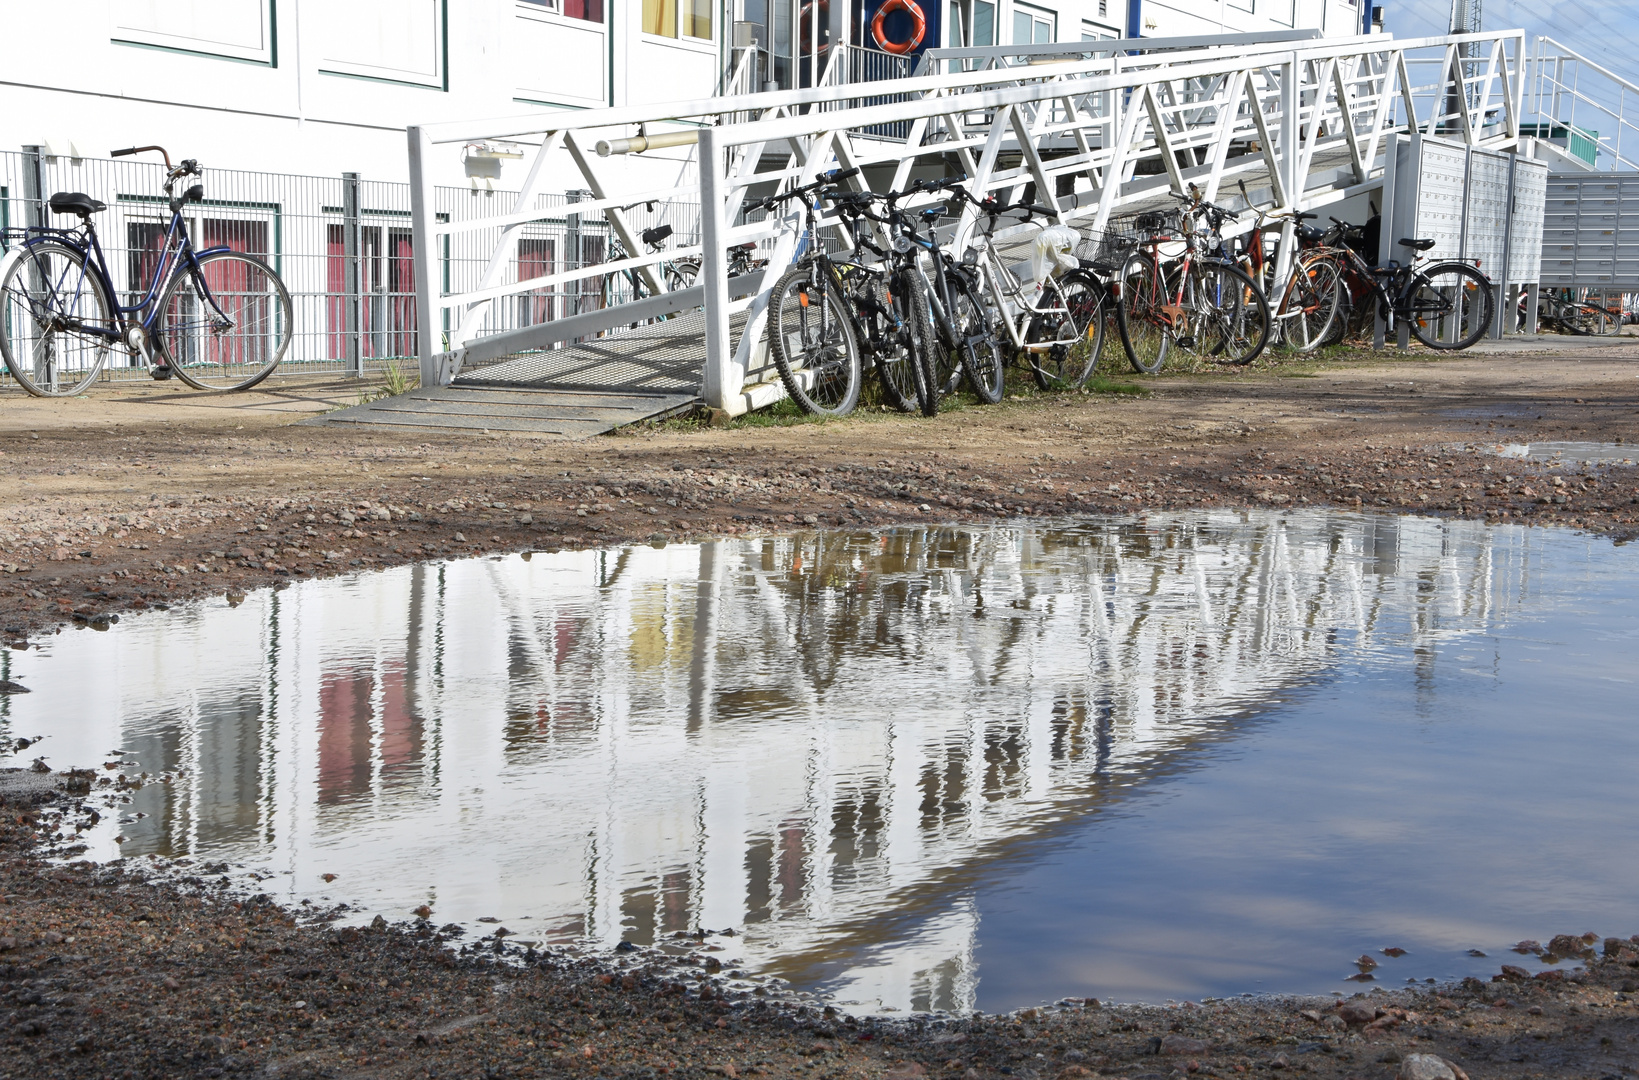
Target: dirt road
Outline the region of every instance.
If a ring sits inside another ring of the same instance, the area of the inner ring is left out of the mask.
[[[40,401],[9,392],[0,399],[0,467],[8,481],[0,506],[0,626],[15,639],[72,618],[97,624],[125,611],[286,581],[429,558],[813,527],[1141,511],[1190,507],[1325,505],[1577,526],[1627,536],[1639,531],[1639,472],[1624,464],[1588,469],[1504,460],[1479,447],[1544,440],[1639,441],[1639,340],[1552,339],[1448,358],[1355,353],[1342,360],[1134,380],[1145,394],[1013,395],[999,407],[964,407],[931,420],[874,412],[831,423],[742,421],[721,429],[682,421],[584,441],[301,425],[293,421],[357,400],[358,383],[292,379],[240,396],[179,393],[169,385],[120,385],[71,400]]]

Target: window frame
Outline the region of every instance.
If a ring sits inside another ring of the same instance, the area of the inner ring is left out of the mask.
[[[642,0],[637,0],[638,18],[641,41],[648,43],[687,48],[693,51],[708,51],[715,52],[720,20],[720,9],[712,4],[710,0],[695,0],[696,3],[704,3],[712,13],[712,34],[707,39],[683,34],[679,25],[676,36],[651,33],[645,27],[642,11]],[[673,16],[680,23],[683,17],[683,5],[681,0],[671,0],[677,5]]]
[[[1015,2],[1011,7],[1011,12],[1014,30],[1016,31],[1019,16],[1024,15],[1032,20],[1031,42],[1011,42],[1016,46],[1026,44],[1051,44],[1057,42],[1058,22],[1058,12],[1028,4]],[[1049,39],[1045,42],[1039,42],[1034,39],[1035,30],[1041,23],[1046,23],[1049,29]]]
[[[449,92],[449,0],[432,0],[437,26],[436,71],[430,76],[422,77],[397,69],[386,69],[374,66],[324,58],[319,61],[318,73],[325,75]],[[394,74],[382,74],[389,71]]]
[[[119,25],[119,15],[114,15],[110,38],[111,44],[152,49],[278,68],[277,0],[256,0],[260,6],[264,46],[256,49],[207,42],[202,39],[183,37]]]

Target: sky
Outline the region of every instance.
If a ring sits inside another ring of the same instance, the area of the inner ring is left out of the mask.
[[[1630,0],[1483,0],[1483,29],[1492,30],[1522,28],[1526,31],[1528,51],[1538,35],[1548,36],[1633,83],[1639,84],[1639,5]],[[1449,25],[1450,0],[1379,0],[1386,8],[1386,28],[1399,39],[1446,33]]]

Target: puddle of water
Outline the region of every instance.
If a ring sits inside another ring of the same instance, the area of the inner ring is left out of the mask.
[[[1634,464],[1636,448],[1628,444],[1567,441],[1550,441],[1525,444],[1510,443],[1493,445],[1491,450],[1499,456],[1507,458],[1587,463]]]
[[[47,738],[13,763],[44,753],[57,768],[119,760],[178,779],[143,787],[86,836],[90,858],[182,854],[257,871],[279,899],[348,902],[359,922],[431,904],[436,923],[497,918],[521,941],[609,946],[710,927],[727,969],[781,976],[860,1010],[1005,1009],[1069,995],[1149,1001],[1251,991],[1354,991],[1352,958],[1391,945],[1410,951],[1377,969],[1379,981],[1494,973],[1505,943],[1562,931],[1629,932],[1639,861],[1628,857],[1639,732],[1632,710],[1639,554],[1563,531],[1314,512],[1177,514],[1054,525],[820,534],[425,564],[130,618],[107,632],[65,631],[29,653],[0,652],[0,672],[34,691],[0,699],[0,734]]]

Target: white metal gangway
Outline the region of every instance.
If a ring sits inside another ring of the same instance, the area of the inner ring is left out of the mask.
[[[599,110],[554,113],[409,128],[422,385],[445,385],[465,366],[532,352],[644,319],[691,310],[703,345],[699,391],[707,403],[736,415],[784,396],[777,379],[768,377],[762,315],[768,288],[795,253],[800,224],[794,216],[753,221],[743,213],[754,193],[807,181],[833,166],[861,166],[859,180],[884,190],[903,186],[915,171],[967,176],[974,191],[1016,198],[1028,184],[1064,223],[1099,229],[1114,215],[1168,202],[1167,193],[1193,181],[1211,198],[1243,179],[1276,208],[1315,208],[1380,186],[1386,147],[1397,132],[1414,131],[1496,149],[1514,146],[1520,134],[1524,34],[1518,30],[1395,40],[1384,35],[1302,40],[1203,39],[1180,48],[1165,40],[1134,41],[1085,58],[1050,55],[1051,63],[1009,63],[894,80]],[[433,154],[493,138],[535,142],[524,184],[510,212],[464,222],[435,222],[430,198]],[[548,185],[568,180],[591,190],[583,212],[602,212],[630,256],[617,260],[518,279],[514,250]],[[624,271],[643,275],[653,295],[633,303],[505,332],[488,333],[487,316],[496,301]],[[646,254],[624,207],[645,199],[700,201],[700,243]],[[470,287],[439,287],[442,238],[464,231],[495,238],[487,268]],[[771,258],[766,272],[729,279],[726,248],[750,241],[761,243]],[[680,256],[701,258],[699,283],[668,293],[657,267]],[[647,167],[645,145],[692,147],[681,176]]]
[[[1549,37],[1536,37],[1528,59],[1523,134],[1533,135],[1550,147],[1551,163],[1557,171],[1592,170],[1623,171],[1639,170],[1639,86]]]

